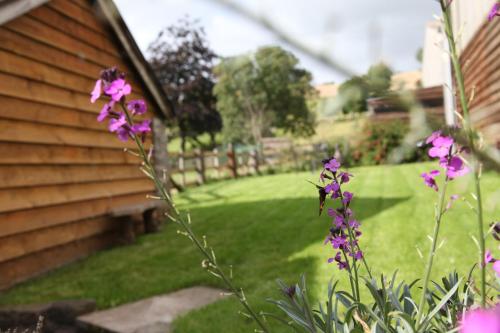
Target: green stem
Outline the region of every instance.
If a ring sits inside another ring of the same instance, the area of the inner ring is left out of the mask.
[[[456,46],[451,20],[449,13],[448,7],[444,0],[441,0],[440,3],[443,14],[446,34],[450,48],[450,55],[453,67],[461,105],[463,112],[463,123],[469,142],[472,152],[476,152],[475,139],[469,113],[469,104],[465,89],[464,78]],[[481,197],[480,176],[480,164],[475,155],[472,160],[475,186],[475,192],[477,204],[477,213],[478,239],[480,250],[480,262],[483,263],[485,256],[485,236]],[[486,265],[480,264],[481,274],[481,306],[485,308],[486,302]]]
[[[426,295],[430,279],[432,268],[437,246],[437,242],[439,234],[442,216],[444,215],[443,209],[448,181],[448,178],[446,178],[442,189],[440,195],[436,212],[435,218],[435,222],[432,241],[431,248],[425,271],[423,288],[422,293],[420,300],[416,322],[417,328],[420,324],[422,318]]]
[[[351,269],[348,258],[344,250],[342,250],[342,253],[346,262],[348,266],[347,268],[349,275],[349,281],[351,286],[351,290],[354,298],[355,300],[359,301],[357,293],[357,289],[355,287]]]
[[[166,190],[165,187],[160,179],[157,175],[156,171],[148,158],[146,151],[142,142],[136,135],[132,135],[138,148],[140,157],[143,161],[145,167],[149,173],[161,198],[168,206],[172,207],[175,213],[175,222],[177,222],[188,235],[189,237],[204,257],[205,257],[209,264],[209,268],[214,270],[214,271],[221,279],[229,290],[234,294],[245,309],[254,320],[264,333],[269,333],[268,329],[259,316],[255,312],[246,299],[241,289],[236,287],[226,275],[222,269],[218,265],[215,258],[200,241],[194,233],[187,222],[183,219],[170,196]],[[121,106],[125,113],[129,124],[133,125],[133,120],[125,106],[121,102]]]

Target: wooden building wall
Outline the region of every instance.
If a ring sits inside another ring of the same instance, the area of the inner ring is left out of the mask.
[[[128,80],[132,82],[134,97],[140,97],[142,90],[129,62],[108,27],[99,20],[89,2],[85,0],[53,0],[7,23],[0,27],[0,289],[71,261],[113,244],[119,236],[120,223],[108,217],[109,210],[115,207],[140,203],[154,187],[138,169],[136,158],[124,152],[122,143],[106,130],[106,123],[98,123],[95,119],[103,103],[89,104],[89,94],[101,69],[115,65],[129,73]],[[133,147],[131,142],[125,146]]]
[[[485,23],[483,24],[462,53],[461,58],[464,69],[465,82],[468,95],[471,95],[474,88],[474,97],[471,104],[471,118],[475,125],[482,133],[486,142],[495,145],[500,149],[500,20],[496,19],[491,22],[487,22],[485,18]]]

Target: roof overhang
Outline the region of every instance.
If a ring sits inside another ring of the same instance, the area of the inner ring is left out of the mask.
[[[15,18],[20,16],[29,11],[49,1],[50,0],[0,0],[0,25],[1,25]]]

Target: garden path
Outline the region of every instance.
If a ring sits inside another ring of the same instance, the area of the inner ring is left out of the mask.
[[[122,333],[165,333],[170,332],[172,322],[177,317],[195,309],[200,308],[221,299],[224,295],[222,290],[207,287],[191,287],[168,294],[153,297],[131,303],[128,303],[117,307],[84,315],[78,318],[82,322],[111,332]]]

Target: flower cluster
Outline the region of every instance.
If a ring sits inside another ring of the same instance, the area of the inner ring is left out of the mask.
[[[127,141],[129,137],[139,136],[144,141],[146,133],[151,131],[151,120],[145,120],[140,123],[134,124],[132,118],[128,115],[141,115],[147,112],[147,108],[146,103],[142,100],[132,100],[125,104],[125,96],[129,95],[132,90],[130,85],[125,80],[125,76],[114,67],[102,71],[99,80],[96,81],[93,91],[91,93],[91,103],[95,103],[103,94],[110,99],[105,103],[97,118],[100,123],[109,117],[109,123],[108,127],[109,131],[117,134],[118,138],[122,141]],[[115,111],[116,104],[121,105],[124,110],[128,110],[131,114],[121,111]]]
[[[338,204],[338,208],[328,208],[328,214],[332,219],[332,226],[324,244],[330,244],[336,251],[335,256],[327,260],[330,263],[336,262],[340,270],[349,268],[348,257],[352,257],[355,262],[363,258],[363,254],[358,245],[358,240],[361,235],[359,229],[360,223],[354,219],[354,214],[350,206],[354,194],[350,192],[341,190],[342,185],[348,183],[353,175],[345,171],[340,170],[340,163],[334,158],[323,161],[324,168],[320,175],[320,180],[324,186],[320,187],[320,208],[321,210],[327,195]]]
[[[464,161],[460,155],[465,149],[458,150],[453,148],[456,146],[453,137],[443,135],[441,131],[436,131],[429,136],[426,140],[426,144],[432,145],[427,154],[432,158],[439,158],[439,164],[445,171],[445,177],[449,180],[462,176],[468,173],[471,170],[465,165]],[[436,191],[440,190],[439,189],[435,179],[441,172],[438,170],[433,170],[428,173],[422,173],[421,176],[424,180],[425,184]]]

